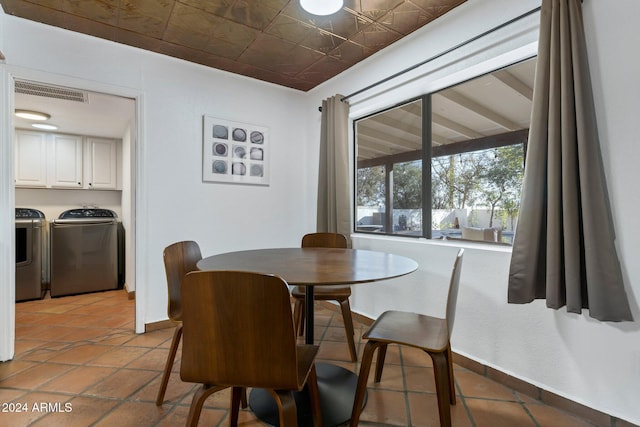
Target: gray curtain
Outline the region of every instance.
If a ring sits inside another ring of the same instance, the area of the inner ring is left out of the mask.
[[[537,299],[545,299],[548,307],[556,309],[566,306],[568,312],[580,313],[587,307],[591,317],[604,321],[632,321],[632,317],[614,242],[615,237],[608,201],[600,151],[594,104],[589,73],[580,0],[542,0],[538,60],[535,79],[532,115],[521,204],[509,275],[508,303],[527,303]]]
[[[348,137],[348,122],[349,106],[347,102],[341,101],[343,95],[337,95],[322,101],[322,113],[319,170],[317,210],[317,232],[337,232],[349,237],[351,229],[350,210],[349,162]]]

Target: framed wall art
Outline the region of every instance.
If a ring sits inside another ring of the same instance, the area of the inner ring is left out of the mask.
[[[204,115],[203,120],[203,163],[202,178],[203,182],[216,182],[261,185],[269,185],[269,156],[270,152],[269,139],[269,131],[266,127],[211,117]]]

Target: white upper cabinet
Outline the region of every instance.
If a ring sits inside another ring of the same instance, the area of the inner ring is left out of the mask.
[[[76,189],[117,190],[121,184],[118,175],[121,168],[121,148],[118,140],[74,135],[54,134],[25,130],[16,130],[15,145],[15,183],[17,187]]]
[[[43,187],[47,187],[47,174],[46,135],[40,132],[24,131],[16,131],[15,158],[15,184],[18,186]]]
[[[118,185],[117,172],[118,168],[117,155],[117,141],[108,139],[94,138],[87,138],[86,145],[88,162],[85,162],[87,169],[87,182],[88,188],[99,189],[117,189]]]
[[[83,188],[83,140],[82,136],[52,134],[51,139],[51,150],[49,158],[50,183],[51,187],[58,188]]]

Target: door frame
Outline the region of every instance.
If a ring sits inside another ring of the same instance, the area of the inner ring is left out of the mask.
[[[147,208],[146,203],[139,195],[145,194],[144,165],[144,93],[139,89],[111,85],[52,73],[0,64],[0,84],[3,90],[0,91],[0,225],[0,287],[0,362],[13,358],[15,351],[15,244],[14,209],[15,205],[14,170],[14,122],[12,113],[14,109],[14,81],[19,79],[124,97],[133,99],[135,103],[135,119],[131,126],[130,169],[122,173],[130,173],[131,191],[129,196],[131,209],[128,234],[132,239],[133,254],[128,255],[127,267],[135,272],[128,277],[133,277],[135,293],[135,333],[145,332],[146,276],[144,269],[136,268],[137,262],[146,251],[145,227],[136,226],[141,223],[135,219],[146,217]]]

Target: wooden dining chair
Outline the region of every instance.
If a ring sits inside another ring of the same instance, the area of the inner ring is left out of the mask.
[[[439,318],[420,314],[398,311],[386,311],[375,321],[363,336],[367,341],[364,349],[350,424],[353,427],[357,426],[362,408],[370,369],[375,350],[378,349],[375,377],[375,382],[380,382],[387,348],[388,344],[395,344],[404,345],[420,349],[429,354],[433,361],[433,365],[440,422],[441,426],[451,426],[451,417],[450,404],[456,404],[452,356],[450,342],[451,333],[453,329],[463,254],[464,250],[460,249],[456,257],[450,280],[446,306],[445,318]]]
[[[357,361],[357,353],[354,338],[354,330],[349,299],[351,292],[351,286],[316,286],[314,289],[314,300],[335,301],[339,303],[341,310],[346,336],[352,362]],[[347,248],[347,239],[343,234],[335,233],[311,233],[304,236],[301,244],[302,248],[309,247],[338,248]],[[294,318],[296,322],[296,329],[301,336],[304,329],[304,313],[305,291],[304,286],[296,286],[292,289],[291,294],[294,299]]]
[[[182,334],[182,307],[180,291],[180,284],[184,276],[189,272],[197,270],[196,263],[202,259],[200,248],[197,242],[191,241],[182,241],[170,245],[164,249],[163,255],[168,291],[168,316],[170,320],[177,323],[173,336],[170,348],[160,386],[156,400],[156,405],[161,406],[163,402],[168,382]]]
[[[276,401],[281,427],[297,425],[296,405],[291,391],[300,391],[307,383],[312,406],[314,425],[320,426],[322,421],[315,366],[315,358],[320,346],[298,344],[291,310],[289,291],[286,281],[276,276],[249,272],[229,271],[198,271],[187,274],[181,285],[183,309],[183,342],[180,374],[183,381],[202,384],[193,397],[187,421],[187,426],[196,426],[205,400],[213,393],[232,386],[230,425],[237,426],[241,388],[252,387],[267,389]]]
[[[165,269],[168,292],[168,315],[169,319],[177,324],[173,336],[157,396],[156,401],[156,406],[162,406],[169,379],[182,334],[182,306],[180,288],[180,284],[183,278],[188,273],[197,269],[196,263],[202,259],[200,247],[195,241],[182,241],[171,244],[163,250],[163,258]],[[246,392],[242,394],[242,400],[243,408],[247,406]]]

